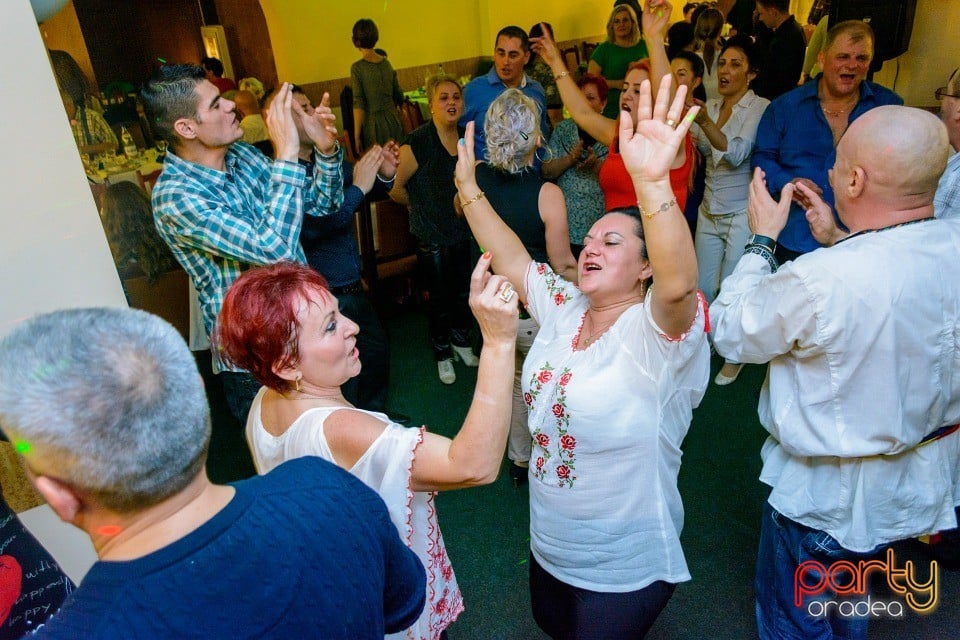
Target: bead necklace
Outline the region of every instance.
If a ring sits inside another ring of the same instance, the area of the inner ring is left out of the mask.
[[[885,227],[874,229],[868,229],[862,230],[842,238],[834,243],[834,246],[841,243],[856,237],[868,234],[894,229],[913,224],[934,220],[936,218],[931,216],[907,221]]]

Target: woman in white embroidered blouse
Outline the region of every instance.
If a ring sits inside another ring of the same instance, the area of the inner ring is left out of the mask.
[[[683,515],[677,483],[682,440],[707,384],[709,355],[705,334],[705,308],[697,293],[697,267],[690,231],[670,189],[669,168],[698,108],[683,118],[685,87],[668,106],[671,77],[665,76],[654,107],[649,82],[644,80],[638,102],[636,126],[628,113],[620,121],[619,137],[623,159],[634,184],[640,209],[609,212],[591,227],[578,263],[579,288],[555,275],[548,265],[533,262],[520,241],[494,212],[475,182],[471,123],[460,145],[456,179],[465,214],[478,242],[493,253],[493,272],[506,275],[541,328],[522,370],[533,450],[530,465],[531,534],[530,588],[534,619],[552,637],[642,637],[671,596],[676,583],[690,579],[679,542]]]
[[[490,255],[482,256],[471,276],[469,304],[480,326],[484,341],[474,398],[459,434],[452,440],[420,429],[401,427],[383,414],[356,409],[345,400],[339,386],[360,372],[360,355],[356,348],[357,325],[339,313],[336,297],[330,293],[322,276],[306,266],[284,263],[248,270],[228,289],[218,321],[216,341],[232,363],[250,372],[264,385],[253,402],[245,431],[258,472],[265,473],[288,459],[311,455],[322,457],[350,471],[381,495],[402,538],[418,554],[427,571],[427,604],[417,624],[395,637],[422,640],[437,640],[463,609],[463,602],[437,523],[433,492],[488,484],[496,480],[505,446],[510,416],[517,317],[513,290],[504,277],[489,274]]]
[[[709,304],[717,296],[722,280],[732,273],[750,236],[746,212],[751,175],[750,160],[755,144],[757,128],[769,101],[754,94],[748,86],[756,75],[757,64],[754,45],[749,36],[732,36],[723,46],[718,59],[719,98],[708,100],[695,119],[696,126],[692,129],[695,141],[706,161],[705,193],[699,212],[695,242],[699,271],[699,287]],[[732,384],[743,365],[728,361],[717,375],[715,382],[720,385]]]

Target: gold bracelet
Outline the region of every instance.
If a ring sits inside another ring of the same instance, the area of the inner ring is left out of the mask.
[[[661,213],[668,211],[673,206],[677,205],[676,199],[674,198],[669,201],[662,203],[655,211],[649,212],[645,211],[639,200],[637,204],[640,212],[643,217],[650,219]]]
[[[564,71],[559,74],[555,75],[554,77],[557,81],[569,76],[569,75],[568,71]]]
[[[460,205],[462,209],[464,209],[471,204],[485,197],[485,193],[481,190],[476,196],[465,202],[461,200]]]

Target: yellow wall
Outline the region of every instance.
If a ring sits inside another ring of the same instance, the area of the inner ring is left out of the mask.
[[[914,25],[908,51],[898,59],[886,62],[880,72],[875,75],[874,80],[897,91],[904,99],[908,106],[936,106],[937,102],[933,94],[937,88],[945,85],[952,71],[960,66],[960,40],[956,36],[956,27],[960,22],[960,2],[939,0],[918,0]],[[899,76],[897,67],[899,59]]]
[[[353,23],[360,18],[371,18],[377,23],[380,33],[378,46],[388,51],[393,67],[401,68],[430,64],[435,62],[492,55],[495,33],[509,23],[527,29],[539,19],[551,22],[558,40],[576,39],[602,34],[612,6],[612,0],[544,0],[534,3],[500,0],[451,1],[447,0],[356,0],[336,4],[309,0],[260,0],[267,21],[280,79],[303,83],[319,82],[349,76],[349,66],[359,57],[350,40]],[[674,9],[675,19],[681,18],[679,1]]]

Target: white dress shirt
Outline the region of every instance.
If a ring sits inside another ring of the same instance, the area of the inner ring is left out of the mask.
[[[773,488],[769,500],[774,508],[799,523],[830,534],[849,550],[866,552],[881,544],[957,526],[953,509],[960,501],[960,432],[917,447],[922,438],[940,427],[960,422],[960,260],[960,221],[929,220],[851,237],[841,243],[806,254],[772,274],[764,257],[745,253],[710,310],[717,352],[733,361],[770,364],[759,402],[759,420],[771,435],[764,447],[761,480]]]

